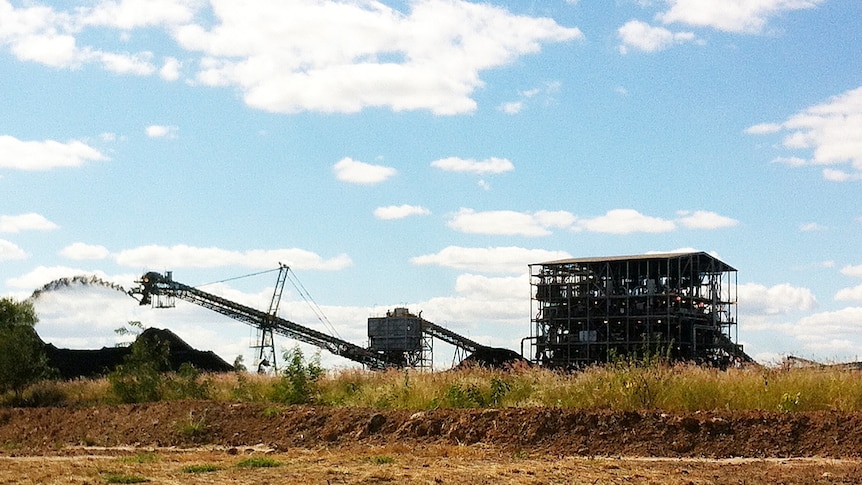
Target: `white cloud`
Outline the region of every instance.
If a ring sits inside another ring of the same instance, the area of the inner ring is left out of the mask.
[[[456,0],[423,0],[411,3],[409,13],[405,14],[377,2],[290,2],[290,9],[282,2],[253,1],[240,3],[221,0],[212,2],[216,22],[211,29],[191,24],[176,30],[176,39],[186,50],[202,52],[202,69],[197,78],[200,83],[213,86],[237,86],[243,91],[247,105],[266,111],[288,113],[310,110],[328,112],[355,112],[367,107],[387,107],[395,111],[424,109],[442,115],[469,113],[477,108],[472,92],[483,85],[480,75],[482,71],[506,65],[521,56],[539,51],[543,43],[567,41],[583,37],[579,29],[562,27],[550,19],[514,15],[499,7]]]
[[[827,180],[839,182],[862,179],[862,132],[859,128],[862,124],[862,86],[830,98],[824,103],[809,107],[793,115],[781,123],[770,123],[752,126],[745,131],[751,134],[785,133],[782,143],[787,149],[807,149],[813,151],[810,164],[821,165],[836,165],[850,163],[851,171],[829,168],[823,169],[823,177]],[[792,166],[809,165],[801,158],[776,158]],[[758,128],[763,126],[770,129]]]
[[[108,258],[110,254],[109,250],[103,246],[97,245],[91,245],[78,242],[79,243],[74,243],[64,248],[60,251],[60,255],[66,258],[74,260],[99,260]]]
[[[843,339],[849,336],[857,336],[862,329],[862,307],[848,307],[836,311],[816,313],[802,318],[792,326],[790,332],[799,338],[805,338],[816,341],[827,341],[831,339]]]
[[[41,170],[46,170],[59,167],[77,167],[88,161],[99,161],[108,160],[108,158],[95,149],[80,141],[72,141],[63,143],[51,140],[41,141],[23,141],[7,135],[0,135],[0,168],[7,168],[32,171]]]
[[[159,70],[159,74],[161,78],[167,81],[176,81],[180,76],[180,71],[182,64],[179,60],[173,57],[165,58],[163,66]]]
[[[15,216],[0,215],[0,233],[17,233],[23,231],[31,231],[36,230],[40,231],[53,230],[59,228],[58,225],[50,221],[40,214],[34,213],[28,213]]]
[[[120,39],[131,40],[135,29],[161,29],[187,51],[198,55],[196,82],[202,85],[239,87],[248,106],[272,112],[290,113],[302,111],[355,112],[367,107],[383,107],[395,110],[428,110],[441,115],[468,113],[477,109],[472,93],[483,86],[481,72],[510,64],[519,57],[540,51],[543,44],[569,41],[584,37],[578,29],[560,26],[552,19],[515,15],[501,7],[458,0],[419,0],[409,3],[409,12],[404,13],[380,2],[323,0],[314,2],[291,0],[276,3],[265,0],[238,2],[227,0],[102,0],[90,6],[68,8],[39,6],[15,7],[5,0],[0,0],[0,46],[6,46],[20,60],[37,62],[54,67],[72,69],[93,63],[111,72],[144,75],[158,74],[168,82],[179,78],[177,61],[169,57],[160,69],[153,64],[154,52],[108,52],[95,45],[78,45],[89,38],[86,33],[118,30]]]
[[[780,124],[772,123],[760,123],[752,126],[744,130],[745,133],[755,135],[762,135],[775,133],[780,132],[782,128]]]
[[[770,18],[777,16],[784,12],[797,10],[814,8],[825,0],[723,0],[719,1],[705,0],[665,0],[671,7],[665,12],[661,13],[656,17],[665,23],[682,23],[693,26],[708,27],[725,32],[746,33],[757,33],[761,32]]]
[[[848,288],[844,288],[838,291],[835,296],[834,299],[838,301],[862,301],[862,284],[857,286]]]
[[[88,54],[84,59],[100,62],[105,70],[118,74],[130,74],[142,76],[152,75],[156,71],[156,67],[152,64],[151,60],[154,55],[150,52],[144,52],[133,54],[121,54],[108,52],[94,51]]]
[[[740,221],[709,211],[698,210],[693,212],[687,211],[679,211],[678,214],[680,216],[679,223],[685,227],[693,229],[716,229],[736,226]]]
[[[862,180],[862,171],[855,173],[846,172],[846,171],[828,168],[824,168],[822,172],[823,179],[828,181],[835,182],[844,182]]]
[[[449,246],[435,254],[418,256],[411,259],[411,264],[422,265],[434,265],[462,270],[490,273],[523,273],[529,264],[546,261],[563,259],[571,257],[568,253],[560,251],[552,251],[511,247],[472,248],[453,246]]]
[[[124,266],[138,268],[211,268],[227,266],[240,266],[250,268],[274,268],[280,262],[297,269],[340,270],[353,263],[346,253],[327,260],[312,252],[296,248],[265,250],[232,251],[213,247],[205,248],[182,245],[169,246],[150,245],[120,251],[115,256],[117,263]]]
[[[809,162],[807,160],[797,157],[777,157],[770,162],[775,163],[787,165],[791,167],[800,167],[808,164]]]
[[[145,130],[147,136],[151,138],[177,138],[178,127],[174,126],[156,125],[149,125]]]
[[[404,204],[399,206],[392,206],[380,207],[374,210],[374,216],[379,219],[384,220],[402,219],[414,215],[427,215],[431,213],[429,210],[423,207]]]
[[[0,262],[11,260],[19,260],[26,259],[28,255],[25,251],[13,243],[2,239],[0,239]]]
[[[762,315],[775,315],[784,314],[794,311],[807,311],[816,307],[817,302],[812,292],[808,288],[795,287],[789,284],[781,284],[770,287],[754,283],[748,283],[737,286],[740,312],[745,314]]]
[[[579,219],[577,223],[578,229],[601,233],[620,234],[628,234],[637,232],[656,233],[669,232],[676,229],[676,225],[673,221],[644,215],[633,209],[615,209],[608,211],[605,215],[592,218]]]
[[[618,36],[623,43],[619,48],[619,52],[623,54],[627,53],[629,48],[633,48],[645,52],[655,52],[667,49],[677,44],[694,41],[696,38],[694,34],[690,32],[679,32],[675,33],[667,29],[660,27],[654,27],[644,22],[637,20],[631,20],[618,29]]]
[[[524,102],[520,101],[516,101],[514,102],[507,102],[503,103],[499,106],[499,110],[507,114],[516,114],[523,110]]]
[[[456,157],[450,157],[431,162],[431,166],[445,171],[458,172],[466,172],[480,174],[497,174],[507,172],[514,170],[514,166],[509,159],[493,157],[479,161],[472,159],[464,159]]]
[[[78,8],[78,22],[82,25],[90,26],[111,27],[126,30],[164,25],[174,25],[185,24],[193,20],[195,14],[203,2],[199,0],[102,0],[91,8]]]
[[[826,228],[820,224],[815,222],[810,223],[806,223],[801,225],[799,229],[803,232],[810,232],[821,231]]]
[[[840,270],[841,273],[848,276],[858,277],[862,277],[862,264],[858,265],[848,265],[844,267]]]
[[[333,170],[337,179],[343,182],[364,185],[371,185],[380,183],[394,176],[398,172],[394,168],[370,164],[354,160],[348,157],[346,157],[333,165]]]
[[[472,234],[517,235],[532,237],[550,235],[550,228],[568,228],[575,222],[575,217],[570,213],[563,211],[540,211],[533,213],[510,211],[491,211],[477,212],[471,209],[461,208],[450,220],[447,225],[451,228],[460,232]]]

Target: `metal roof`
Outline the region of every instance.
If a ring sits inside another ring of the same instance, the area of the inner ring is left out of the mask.
[[[636,255],[632,255],[601,257],[572,258],[531,264],[528,266],[546,266],[581,263],[592,263],[613,262],[633,260],[667,260],[688,257],[705,258],[718,263],[720,271],[737,271],[736,269],[705,252],[699,252],[652,253]]]

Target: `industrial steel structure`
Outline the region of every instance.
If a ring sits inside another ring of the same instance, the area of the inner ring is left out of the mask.
[[[257,337],[254,347],[259,370],[264,366],[276,369],[274,333],[319,347],[339,356],[352,360],[372,369],[382,369],[392,367],[432,368],[432,339],[436,338],[454,346],[456,350],[456,358],[483,351],[482,355],[494,350],[429,321],[403,307],[387,312],[386,317],[373,317],[368,319],[369,348],[363,347],[283,318],[278,315],[278,309],[289,267],[280,264],[279,273],[268,311],[264,312],[176,281],[170,271],[163,275],[155,272],[148,272],[137,281],[138,285],[127,293],[138,298],[141,305],[152,305],[158,308],[172,308],[177,298],[198,305],[252,326],[257,330]],[[492,358],[497,353],[491,352]]]
[[[641,358],[647,355],[664,355],[671,359],[726,366],[735,361],[752,361],[737,343],[737,278],[735,269],[707,253],[692,252],[597,258],[575,258],[529,265],[531,282],[531,327],[532,361],[553,368],[572,369],[625,357]]]

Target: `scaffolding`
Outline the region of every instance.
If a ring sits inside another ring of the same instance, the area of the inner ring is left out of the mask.
[[[574,369],[623,358],[642,359],[651,356],[662,356],[674,361],[687,361],[724,367],[738,361],[752,361],[737,343],[737,278],[735,269],[704,252],[691,252],[596,258],[567,259],[530,265],[531,293],[531,360],[549,368]]]

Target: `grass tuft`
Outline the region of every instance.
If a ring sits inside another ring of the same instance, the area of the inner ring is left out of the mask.
[[[217,465],[209,464],[198,464],[196,465],[189,465],[182,468],[181,471],[184,473],[194,474],[209,473],[218,471],[221,469]]]
[[[281,462],[275,459],[268,457],[252,457],[241,460],[235,465],[240,468],[270,468],[282,466]]]

